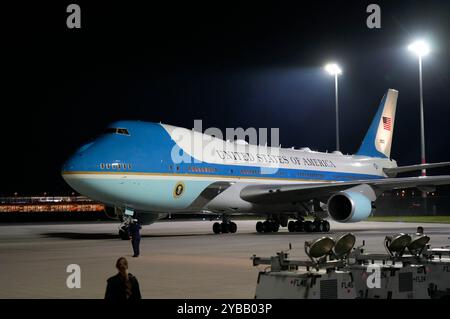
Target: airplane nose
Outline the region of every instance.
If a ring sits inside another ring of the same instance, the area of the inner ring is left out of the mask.
[[[79,171],[85,171],[89,169],[89,164],[88,160],[87,151],[93,144],[93,142],[92,142],[83,146],[79,149],[63,164],[62,169],[62,174],[67,173]]]
[[[95,161],[92,159],[95,158],[96,150],[92,147],[94,143],[93,142],[85,145],[78,149],[63,165],[61,171],[61,175],[62,177],[68,185],[79,193],[88,196],[91,194],[91,185],[83,177],[78,175],[91,171],[95,170]]]

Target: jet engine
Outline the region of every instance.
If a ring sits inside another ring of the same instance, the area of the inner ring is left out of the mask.
[[[336,193],[330,197],[327,204],[328,213],[332,219],[338,222],[345,223],[358,222],[367,219],[370,215],[373,207],[372,204],[376,199],[376,195],[373,189],[368,185],[364,184]]]

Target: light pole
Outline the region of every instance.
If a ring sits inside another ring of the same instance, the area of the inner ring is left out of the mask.
[[[325,70],[331,75],[334,75],[335,79],[335,102],[336,122],[336,150],[338,151],[340,150],[339,133],[339,121],[338,100],[338,76],[343,73],[342,72],[341,68],[335,63],[330,63],[325,66]]]
[[[420,97],[420,118],[421,140],[421,163],[424,164],[426,163],[425,150],[425,144],[424,121],[423,98],[422,72],[422,57],[428,54],[430,51],[429,45],[425,41],[419,40],[414,42],[408,46],[408,50],[411,51],[417,55],[419,59],[419,75]],[[422,171],[422,176],[426,176],[426,171],[424,168]]]

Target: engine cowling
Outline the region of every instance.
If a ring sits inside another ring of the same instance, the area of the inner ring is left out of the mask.
[[[371,187],[367,185],[361,185],[336,193],[330,197],[327,204],[328,213],[332,219],[338,222],[345,223],[358,222],[367,219],[370,215],[372,211],[372,203],[376,198],[375,193]]]

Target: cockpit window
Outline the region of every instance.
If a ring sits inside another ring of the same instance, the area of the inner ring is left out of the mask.
[[[129,136],[130,135],[127,129],[125,128],[107,128],[104,133],[107,134],[116,134],[125,135]]]
[[[118,128],[117,130],[117,134],[128,135],[130,135],[127,129],[125,128]]]

